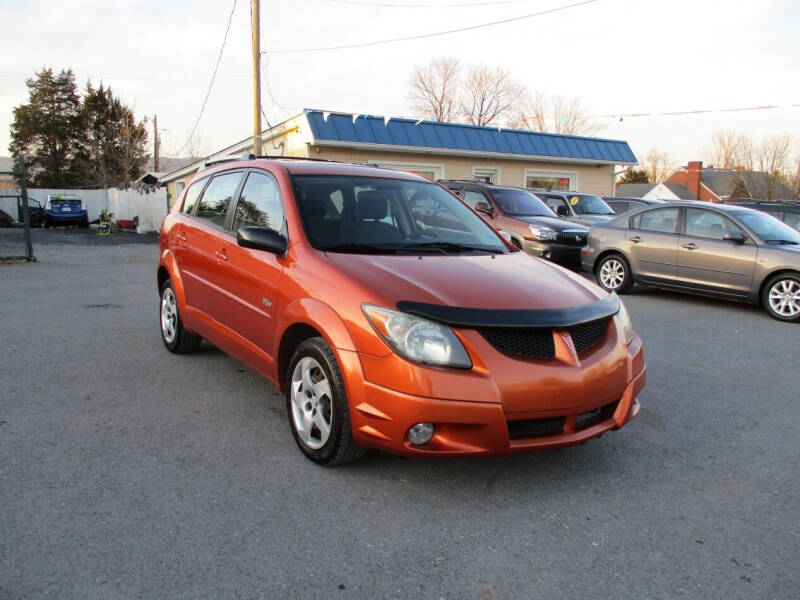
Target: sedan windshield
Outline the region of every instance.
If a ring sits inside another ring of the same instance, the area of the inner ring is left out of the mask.
[[[766,242],[780,244],[800,244],[800,233],[772,216],[762,212],[752,211],[733,213],[740,221]]]
[[[614,211],[598,196],[585,194],[569,196],[570,203],[577,214],[615,215]]]
[[[509,251],[497,234],[463,203],[439,186],[432,183],[376,177],[358,177],[331,175],[293,176],[298,209],[308,238],[315,248],[326,251],[365,254],[423,254],[504,253]]]
[[[540,216],[555,217],[555,215],[549,207],[537,197],[531,193],[523,190],[505,189],[492,190],[492,194],[500,208],[503,212],[511,216]]]

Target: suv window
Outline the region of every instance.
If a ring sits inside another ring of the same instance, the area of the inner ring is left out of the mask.
[[[488,202],[487,198],[481,193],[469,190],[464,190],[462,197],[465,203],[469,205],[474,210],[478,202]]]
[[[190,215],[203,189],[204,184],[206,183],[206,178],[201,181],[197,181],[192,183],[186,192],[184,198],[182,212]]]
[[[702,209],[688,208],[686,214],[686,235],[721,240],[725,232],[738,232],[744,234],[741,229],[720,214],[712,211]]]
[[[800,213],[793,213],[787,212],[785,215],[784,222],[788,225],[796,229],[800,230]]]
[[[678,208],[670,208],[666,209],[659,209],[643,212],[630,219],[630,228],[646,231],[666,233],[676,233],[677,229],[678,215]]]
[[[217,226],[224,227],[229,206],[242,177],[241,171],[214,176],[211,180],[198,204],[195,215],[198,218],[208,221]]]
[[[567,207],[567,203],[562,197],[556,196],[545,196],[544,199],[545,202],[551,210],[557,214],[558,207],[561,206]]]
[[[284,213],[277,181],[272,177],[264,173],[250,172],[237,204],[234,218],[233,229],[235,233],[241,226],[258,226],[269,227],[277,231],[282,229],[284,218]]]

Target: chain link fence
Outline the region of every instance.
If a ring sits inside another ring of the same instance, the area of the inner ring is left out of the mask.
[[[0,260],[18,260],[35,261],[31,234],[32,212],[43,211],[44,207],[35,202],[29,200],[26,187],[26,175],[24,161],[20,161],[20,167],[18,171],[0,171],[0,228]]]

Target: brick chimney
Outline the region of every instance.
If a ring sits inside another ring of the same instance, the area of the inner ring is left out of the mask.
[[[702,161],[690,161],[687,166],[687,175],[686,186],[689,192],[695,195],[698,200],[701,199],[701,176],[703,168],[703,164]]]

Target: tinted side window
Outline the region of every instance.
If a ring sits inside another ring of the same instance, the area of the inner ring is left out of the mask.
[[[485,196],[481,193],[469,190],[464,190],[462,196],[463,200],[472,208],[474,209],[478,202],[488,202]]]
[[[661,209],[648,211],[637,215],[638,219],[638,230],[667,233],[676,233],[677,229],[678,215],[678,208],[670,208],[668,209]],[[631,223],[633,226],[633,219]]]
[[[614,210],[616,214],[620,214],[627,211],[629,207],[629,203],[625,201],[607,201],[607,204]]]
[[[566,207],[567,205],[566,201],[562,198],[557,196],[545,196],[544,199],[547,205],[557,214],[558,207],[562,206]]]
[[[251,172],[248,177],[237,204],[233,227],[234,232],[243,226],[258,226],[269,227],[277,231],[282,229],[284,218],[284,213],[278,185],[274,178],[266,174]]]
[[[191,214],[194,207],[206,181],[205,179],[199,181],[193,182],[188,189],[184,197],[182,212],[185,214]]]
[[[743,234],[740,228],[724,217],[716,212],[700,209],[689,208],[686,213],[686,235],[707,238],[711,239],[722,240],[724,233],[731,232],[738,232]]]
[[[242,177],[242,172],[238,172],[215,176],[208,185],[198,205],[195,215],[198,218],[206,220],[220,227],[224,227],[226,219],[227,211]]]
[[[800,213],[791,213],[787,212],[785,215],[784,222],[788,225],[800,231]]]

